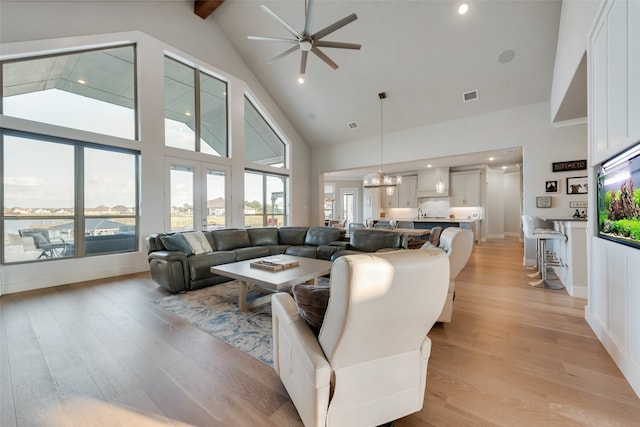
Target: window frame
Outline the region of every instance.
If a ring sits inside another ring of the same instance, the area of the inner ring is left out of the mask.
[[[5,136],[10,136],[20,138],[32,139],[49,143],[69,145],[74,146],[74,215],[27,215],[23,216],[13,215],[6,215],[5,210],[4,185],[0,185],[0,235],[5,236],[5,222],[15,220],[68,220],[74,222],[74,255],[57,258],[11,261],[7,262],[5,255],[5,243],[4,238],[1,244],[0,257],[0,264],[12,265],[39,262],[43,262],[108,255],[116,253],[124,253],[137,252],[139,247],[141,176],[141,153],[137,150],[123,148],[114,146],[99,144],[25,131],[0,128],[0,168],[4,181],[4,163],[5,159],[4,140]],[[118,216],[120,218],[133,218],[135,222],[135,244],[132,250],[115,251],[85,254],[86,219],[111,219],[115,215],[86,215],[84,201],[85,197],[84,148],[89,148],[133,155],[136,181],[135,190],[135,214]]]
[[[163,58],[163,68],[167,60],[173,61],[179,65],[191,70],[193,72],[194,104],[194,150],[167,145],[166,128],[165,124],[165,135],[164,146],[167,148],[187,151],[202,154],[213,157],[226,158],[231,158],[230,139],[230,128],[229,105],[229,82],[214,73],[210,72],[191,64],[184,60],[165,51]],[[225,85],[225,153],[217,155],[202,151],[202,104],[201,81],[203,75],[216,80]],[[167,121],[166,112],[166,86],[163,79],[163,86],[165,90],[165,107],[164,120]],[[163,78],[167,79],[166,68],[163,71]]]
[[[137,43],[127,42],[111,43],[107,45],[93,48],[80,48],[51,53],[20,56],[21,57],[0,60],[0,115],[6,115],[4,111],[4,64],[23,62],[41,59],[52,58],[74,55],[90,52],[97,52],[126,47],[131,47],[133,51],[133,74],[132,78],[133,90],[133,139],[94,131],[70,127],[54,123],[36,121],[19,117],[7,115],[7,117],[31,121],[49,126],[60,127],[81,132],[89,132],[98,135],[102,135],[108,138],[114,138],[139,142],[141,139],[140,124],[138,76],[138,48]]]

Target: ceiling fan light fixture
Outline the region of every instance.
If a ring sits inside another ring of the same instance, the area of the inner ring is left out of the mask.
[[[308,52],[309,51],[312,49],[312,44],[311,42],[307,40],[302,40],[304,41],[300,41],[299,45],[301,50],[304,51]]]

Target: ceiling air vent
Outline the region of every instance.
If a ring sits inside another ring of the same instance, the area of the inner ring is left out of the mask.
[[[463,94],[463,98],[464,102],[469,102],[477,99],[478,97],[478,91],[476,90],[468,92],[464,93]]]
[[[358,128],[360,126],[356,123],[358,122],[353,121],[355,122],[351,122],[347,123],[347,125],[350,130],[354,130]]]

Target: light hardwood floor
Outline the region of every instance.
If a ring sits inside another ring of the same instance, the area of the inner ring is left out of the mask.
[[[282,385],[272,369],[155,306],[149,301],[164,294],[150,279],[148,273],[0,296],[0,426],[147,426],[170,425],[222,426],[298,426],[302,425]],[[552,291],[529,287],[521,265],[523,245],[515,239],[493,240],[476,246],[469,263],[458,279],[452,324],[437,324],[430,333],[433,343],[423,410],[396,422],[396,426],[640,426],[640,402],[584,320],[584,300],[570,298],[565,291]]]

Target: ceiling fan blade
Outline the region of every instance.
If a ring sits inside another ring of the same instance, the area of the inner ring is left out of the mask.
[[[281,38],[268,37],[254,36],[247,36],[247,38],[251,40],[268,41],[285,42],[289,43],[298,44],[298,40]]]
[[[304,35],[308,35],[312,32],[313,17],[315,2],[315,0],[307,0],[305,3],[305,24],[303,32]]]
[[[302,51],[300,69],[300,75],[302,76],[305,74],[306,70],[307,61],[308,57],[308,51]]]
[[[266,6],[261,4],[261,8],[275,19],[293,35],[299,39],[303,36],[299,33],[292,27],[276,14],[272,11]]]
[[[312,35],[311,38],[314,40],[319,40],[324,37],[331,33],[356,20],[357,18],[356,14],[352,12],[352,14],[328,26]]]
[[[360,44],[350,43],[337,42],[327,41],[316,41],[318,42],[314,42],[314,45],[318,47],[336,48],[351,49],[359,50],[362,46]]]
[[[266,63],[271,63],[288,55],[299,49],[299,46],[296,45],[283,52],[270,60]]]
[[[313,53],[335,70],[336,69],[338,68],[338,65],[334,62],[325,54],[319,49],[318,48],[314,46],[311,50]]]

